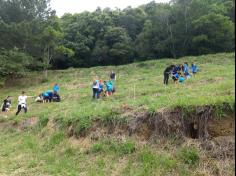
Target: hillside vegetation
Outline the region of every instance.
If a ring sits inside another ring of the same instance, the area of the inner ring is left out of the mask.
[[[159,112],[165,109],[172,109],[179,107],[189,110],[196,106],[214,105],[219,106],[226,103],[233,107],[235,92],[235,53],[222,53],[175,59],[155,60],[135,63],[127,65],[74,69],[49,71],[47,80],[42,79],[42,74],[35,72],[17,80],[6,80],[5,84],[0,90],[0,99],[2,100],[8,95],[13,96],[13,106],[9,114],[0,114],[0,175],[118,175],[186,175],[234,175],[234,162],[231,155],[227,155],[226,147],[223,155],[209,156],[207,152],[201,148],[201,140],[187,139],[180,141],[174,138],[162,139],[158,138],[154,144],[147,141],[138,141],[131,138],[119,136],[115,138],[105,138],[93,141],[85,136],[69,137],[63,132],[68,124],[75,121],[79,121],[78,130],[80,132],[91,127],[96,119],[106,122],[112,119],[126,119],[129,115],[147,112]],[[28,113],[15,116],[18,95],[24,90],[27,94],[36,96],[44,91],[51,89],[54,83],[59,83],[61,90],[62,103],[35,103],[33,99],[28,98]],[[182,84],[174,84],[171,79],[168,86],[163,86],[163,71],[168,65],[186,62],[190,63],[195,62],[200,69],[198,74]],[[97,76],[103,80],[107,80],[111,69],[117,74],[116,91],[114,95],[97,100],[93,100],[91,86],[93,79]],[[35,128],[29,129],[14,128],[24,120],[38,117],[39,121]],[[58,122],[59,127],[54,129],[52,121]],[[224,117],[224,111],[218,111],[219,117]]]
[[[18,96],[22,90],[26,91],[28,95],[36,96],[45,91],[52,89],[54,83],[58,83],[61,89],[59,94],[63,97],[61,103],[42,104],[34,103],[34,99],[28,99],[29,109],[29,113],[25,116],[30,117],[34,116],[39,117],[44,117],[45,115],[49,118],[104,118],[117,114],[121,114],[123,106],[127,106],[135,111],[143,111],[143,109],[150,111],[157,111],[162,108],[171,108],[179,106],[210,105],[221,104],[225,102],[232,104],[234,103],[234,78],[235,68],[234,53],[223,54],[206,55],[195,57],[185,57],[177,60],[169,59],[158,61],[148,61],[115,67],[113,66],[63,70],[53,71],[49,72],[48,82],[40,83],[42,77],[40,73],[31,74],[26,78],[19,81],[12,80],[8,80],[13,86],[1,89],[0,98],[4,99],[7,95],[14,96],[13,106],[16,107]],[[171,64],[176,64],[186,62],[195,62],[198,66],[200,70],[198,74],[185,82],[184,84],[174,84],[170,78],[170,83],[167,87],[163,83],[163,72],[166,67]],[[115,71],[117,75],[116,87],[117,91],[113,96],[96,100],[92,100],[92,81],[97,76],[103,80],[108,80],[111,69]],[[14,117],[14,107],[9,117]],[[14,83],[19,84],[14,87]],[[24,114],[19,116],[25,117]]]

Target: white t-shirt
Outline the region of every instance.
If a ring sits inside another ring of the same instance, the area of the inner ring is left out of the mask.
[[[93,84],[93,88],[99,89],[97,88],[99,88],[99,81],[97,79],[95,84]]]
[[[26,106],[26,100],[28,97],[26,95],[22,95],[18,97],[18,105],[20,105],[25,104]]]

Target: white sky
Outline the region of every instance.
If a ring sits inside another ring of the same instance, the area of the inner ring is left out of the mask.
[[[102,8],[103,9],[107,7],[113,9],[116,7],[123,9],[129,6],[134,7],[151,2],[153,0],[51,0],[51,5],[52,9],[56,10],[58,16],[62,16],[65,13],[79,13],[85,11],[95,11],[98,6]],[[156,0],[154,1],[158,3],[161,2],[168,2],[171,0]]]

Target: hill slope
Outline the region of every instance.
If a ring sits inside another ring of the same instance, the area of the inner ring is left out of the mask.
[[[113,135],[96,138],[96,128],[101,128],[100,131],[104,131],[101,125],[96,127],[96,122],[100,119],[105,125],[113,120],[120,122],[131,116],[137,116],[144,113],[163,112],[179,107],[189,110],[193,107],[198,106],[203,107],[207,105],[212,106],[220,106],[226,103],[231,107],[234,103],[235,53],[224,53],[194,57],[187,57],[176,60],[169,59],[136,63],[122,66],[97,67],[86,69],[73,69],[49,72],[49,82],[42,82],[40,73],[31,73],[28,77],[17,80],[8,80],[6,84],[7,88],[0,89],[0,98],[4,99],[7,94],[13,96],[13,108],[6,119],[5,114],[0,114],[0,175],[7,175],[171,175],[232,175],[234,171],[233,151],[234,141],[232,132],[223,137],[219,134],[211,141],[207,142],[200,139],[183,138],[179,139],[174,136],[166,138],[157,137],[153,140],[145,138],[133,138],[123,135],[124,125]],[[38,104],[29,99],[29,111],[26,115],[22,113],[18,117],[14,117],[17,97],[23,89],[30,95],[36,95],[51,88],[56,81],[61,87],[60,93],[62,97],[62,103]],[[185,62],[196,62],[200,69],[199,73],[183,84],[173,84],[171,79],[169,86],[164,86],[162,73],[166,66]],[[105,81],[111,69],[117,73],[117,92],[111,97],[98,100],[92,100],[91,83],[94,77],[98,76]],[[232,123],[232,115],[219,109],[218,114],[226,119],[223,124]],[[89,136],[82,131],[95,128],[95,136]],[[142,129],[137,135],[144,136],[148,131],[148,126]],[[66,132],[73,130],[72,136]]]

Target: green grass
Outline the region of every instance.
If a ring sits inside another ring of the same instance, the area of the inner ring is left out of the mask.
[[[235,85],[235,53],[222,53],[195,57],[187,57],[176,60],[170,59],[141,62],[128,65],[87,68],[50,71],[48,81],[40,83],[41,73],[31,73],[28,78],[24,78],[19,85],[0,89],[0,99],[4,99],[8,95],[14,96],[13,107],[5,119],[5,114],[0,114],[0,122],[13,121],[17,123],[26,118],[39,117],[39,122],[36,129],[29,129],[20,132],[13,128],[0,128],[0,175],[92,175],[142,176],[151,175],[155,176],[168,175],[211,175],[208,171],[203,169],[201,163],[205,161],[203,153],[195,148],[170,144],[165,150],[163,146],[167,144],[148,145],[127,139],[123,141],[116,139],[106,139],[92,142],[85,138],[73,139],[69,138],[61,131],[49,131],[45,127],[50,119],[54,119],[57,125],[63,128],[68,124],[76,125],[75,134],[79,134],[91,126],[94,119],[101,119],[105,124],[112,121],[121,122],[126,122],[127,107],[133,113],[147,111],[154,112],[164,108],[182,107],[187,108],[202,105],[221,105],[225,102],[234,105]],[[17,98],[21,91],[25,90],[27,94],[36,96],[40,93],[51,88],[56,81],[61,86],[60,94],[63,101],[59,103],[41,104],[34,103],[33,99],[28,99],[29,113],[14,116],[17,104]],[[172,79],[167,87],[163,85],[163,71],[167,65],[181,63],[186,61],[190,64],[194,61],[200,69],[199,73],[183,84],[173,84]],[[108,80],[108,74],[112,69],[117,73],[116,87],[117,91],[113,96],[97,100],[92,100],[92,93],[91,86],[93,78],[97,76],[104,80]],[[224,175],[233,175],[234,169],[232,162],[227,163],[222,166],[218,160],[213,165],[208,165],[211,170],[213,166]],[[216,112],[220,115],[225,112],[220,109]]]
[[[20,87],[10,87],[0,90],[0,98],[4,99],[6,95],[10,95],[14,97],[12,111],[9,117],[14,117],[14,112],[17,102],[17,98],[21,91],[25,90],[27,94],[36,96],[42,92],[52,88],[53,85],[56,81],[60,86],[60,92],[62,99],[62,103],[42,104],[34,103],[33,99],[28,99],[29,109],[28,115],[19,114],[19,118],[24,117],[40,117],[70,119],[79,119],[85,123],[82,128],[91,122],[82,119],[104,118],[111,117],[114,113],[122,114],[122,106],[128,106],[135,111],[143,111],[144,108],[150,111],[157,111],[161,108],[172,108],[178,106],[212,105],[227,102],[231,104],[235,101],[234,81],[235,71],[234,53],[222,53],[222,54],[198,56],[199,57],[187,57],[176,60],[166,59],[168,60],[149,61],[114,67],[115,66],[75,69],[71,69],[59,71],[49,71],[49,82],[35,84],[28,87],[24,83],[24,88]],[[188,61],[190,65],[192,61],[196,62],[200,70],[196,77],[188,80],[183,84],[174,85],[171,79],[169,86],[164,86],[162,73],[166,66],[175,63],[182,63]],[[97,76],[104,80],[108,80],[108,74],[113,69],[117,74],[117,79],[116,83],[117,91],[112,97],[94,101],[91,96],[92,92],[91,85],[93,78]],[[29,79],[37,80],[42,74],[33,73]]]
[[[102,175],[132,176],[161,175],[183,175],[184,172],[187,175],[195,175],[201,168],[196,159],[202,161],[198,157],[199,154],[197,150],[183,148],[179,145],[178,153],[162,150],[160,146],[135,146],[135,142],[129,141],[119,142],[113,139],[112,141],[107,140],[98,142],[90,145],[86,150],[82,150],[82,145],[76,145],[68,139],[63,137],[62,133],[58,132],[49,136],[43,136],[42,134],[36,135],[30,132],[20,132],[14,131],[10,132],[2,129],[0,129],[0,175],[71,175]],[[187,154],[183,153],[184,150],[189,152]]]

